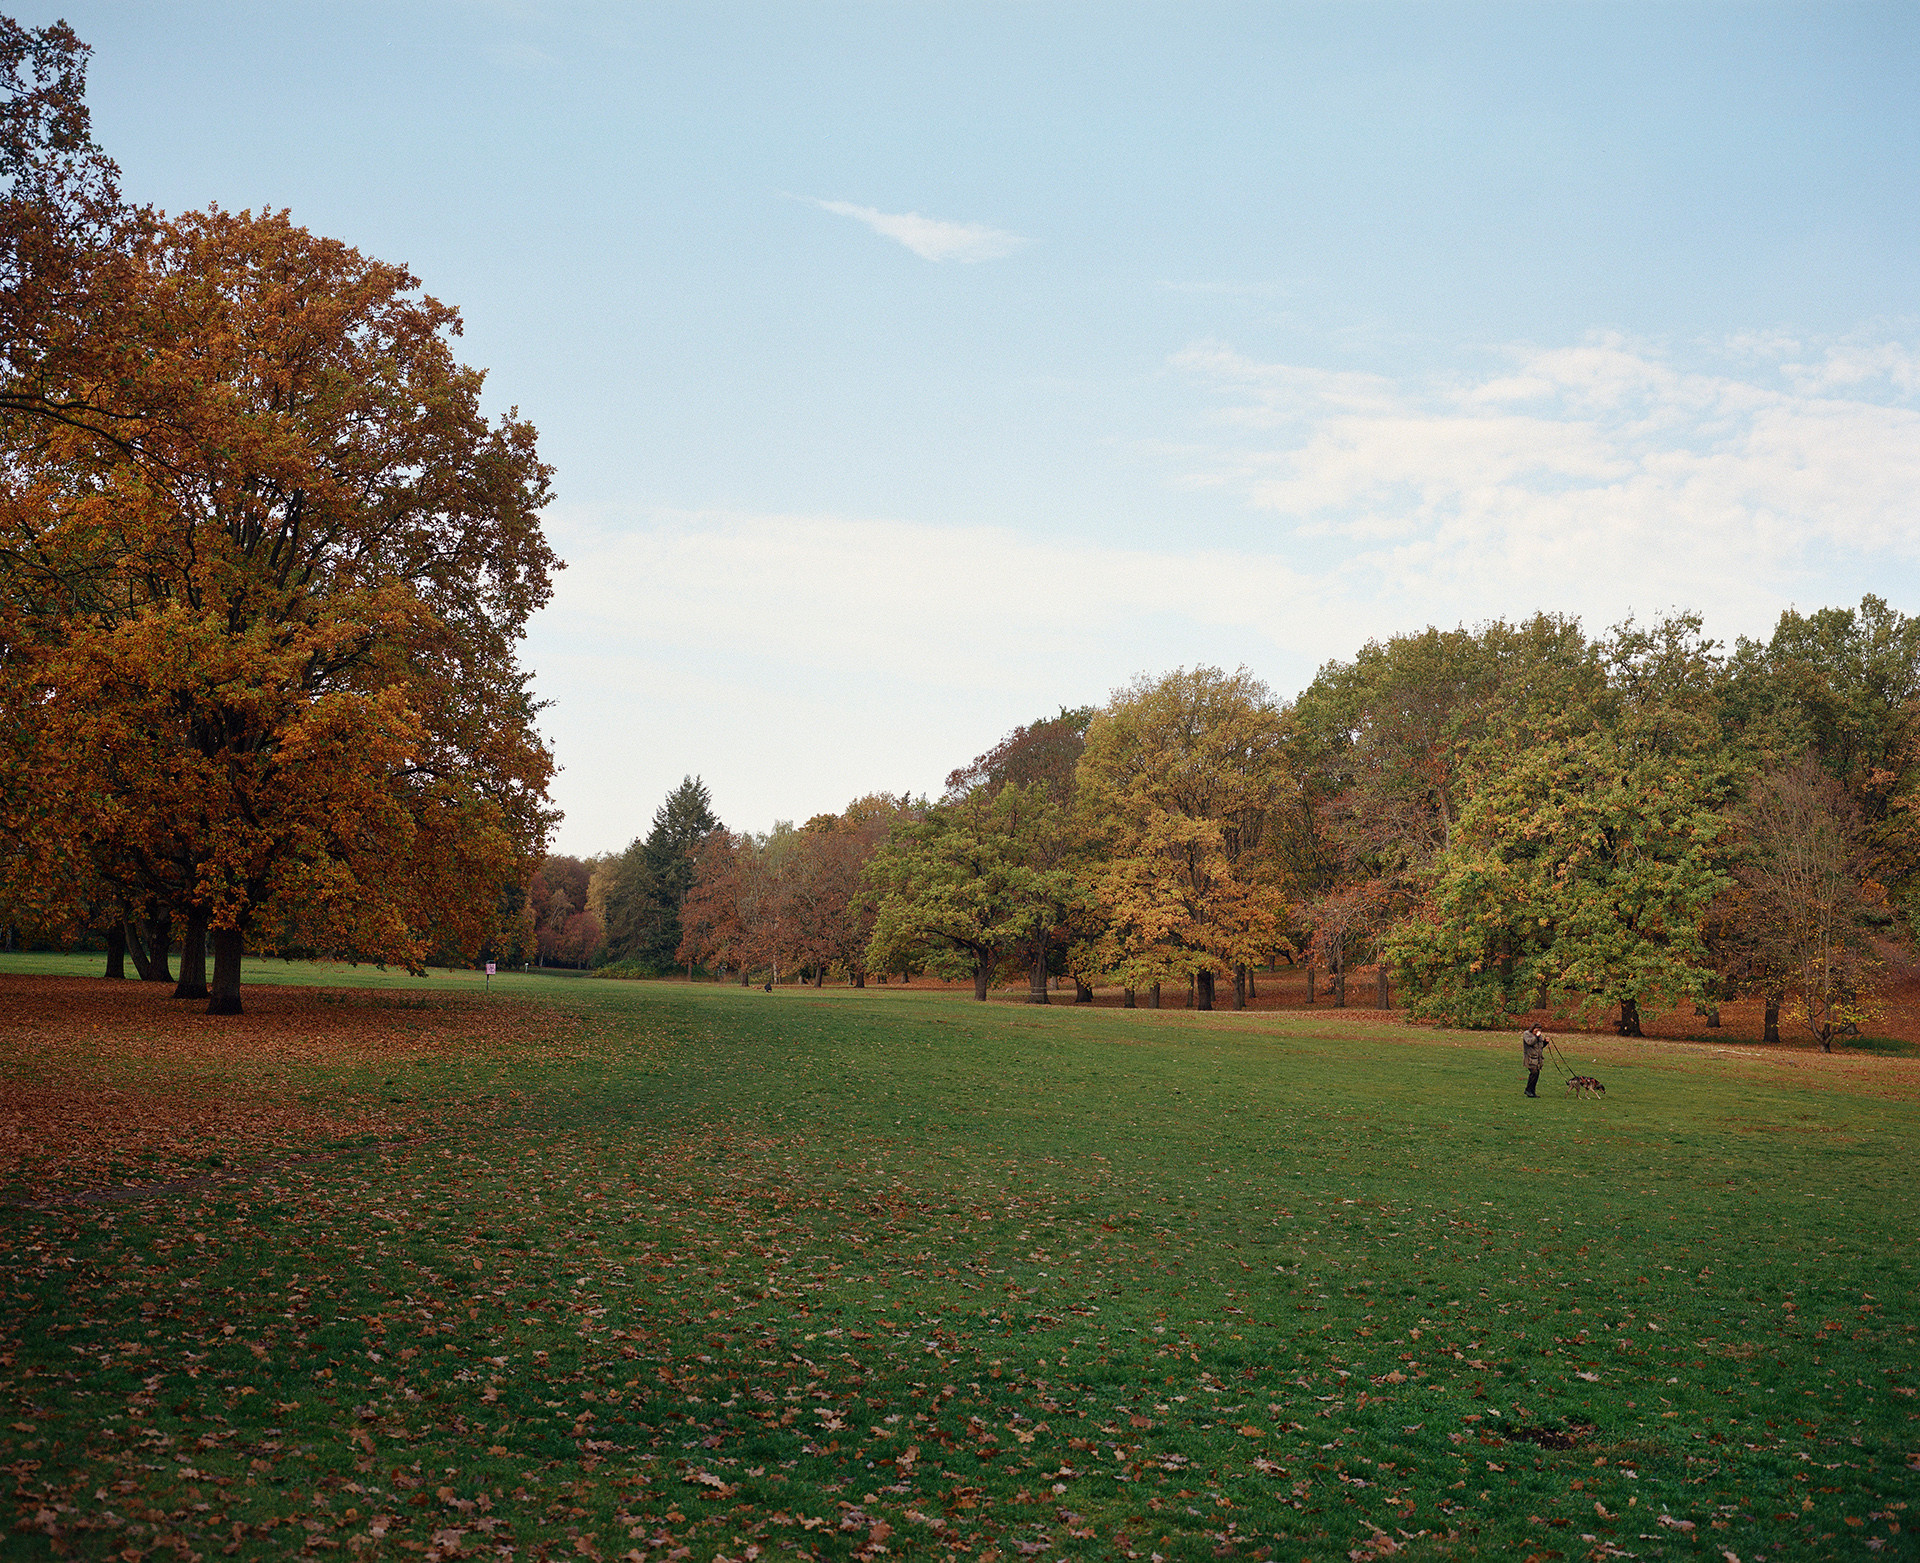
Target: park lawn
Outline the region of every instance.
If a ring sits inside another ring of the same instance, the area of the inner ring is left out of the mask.
[[[47,958],[0,962],[0,1085],[33,1112],[62,1112],[84,1155],[18,1129],[1,1224],[0,1427],[9,1557],[250,1556],[783,1557],[1160,1558],[1913,1556],[1920,1468],[1913,1149],[1920,1139],[1920,1065],[1904,1056],[1769,1057],[1748,1049],[1580,1041],[1573,1059],[1606,1081],[1605,1101],[1524,1100],[1513,1040],[1322,1017],[980,1006],[932,992],[782,991],[514,976],[481,993],[472,979],[319,971],[342,988],[254,988],[240,1021],[215,1021],[139,985],[47,976]]]

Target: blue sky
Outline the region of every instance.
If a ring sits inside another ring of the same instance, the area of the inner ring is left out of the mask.
[[[467,316],[462,354],[540,429],[560,497],[548,520],[570,567],[528,644],[561,764],[562,850],[622,847],[684,772],[703,773],[727,822],[756,830],[877,788],[926,790],[1016,722],[1103,696],[1136,673],[1203,661],[1252,667],[1283,696],[1373,635],[1550,610],[1605,624],[1691,606],[1717,635],[1764,634],[1780,610],[1883,596],[1920,611],[1920,8],[1895,5],[1056,5],[74,4],[43,12],[15,3],[23,21],[64,14],[92,45],[95,122],[132,195],[169,208],[270,206],[412,269]]]

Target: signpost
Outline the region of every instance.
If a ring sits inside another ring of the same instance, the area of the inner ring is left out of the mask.
[[[491,978],[495,973],[496,967],[496,963],[492,961],[488,961],[485,965],[485,983],[486,991],[490,993],[490,986]]]

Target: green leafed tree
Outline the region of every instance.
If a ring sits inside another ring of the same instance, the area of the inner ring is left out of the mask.
[[[617,861],[605,893],[605,948],[611,959],[632,962],[659,973],[674,967],[682,940],[681,911],[694,880],[697,851],[707,835],[720,826],[712,812],[710,792],[700,778],[689,776],[669,794],[655,813],[648,836],[632,843]]]
[[[1726,884],[1724,807],[1738,783],[1738,769],[1721,737],[1712,693],[1719,668],[1694,619],[1679,618],[1643,631],[1625,625],[1604,648],[1609,683],[1603,700],[1556,700],[1550,690],[1537,690],[1512,720],[1473,749],[1458,824],[1424,876],[1419,903],[1386,938],[1387,953],[1411,977],[1410,1009],[1459,1024],[1489,1025],[1545,1002],[1586,1015],[1617,1007],[1622,1032],[1639,1035],[1641,1007],[1704,997],[1710,964],[1701,929],[1709,908]]]
[[[928,808],[924,818],[900,822],[867,864],[866,878],[878,899],[866,965],[881,972],[912,964],[942,975],[972,977],[976,999],[984,1001],[996,971],[1014,962],[1029,966],[1033,949],[1063,922],[1074,892],[1074,873],[1059,857],[1059,842],[1070,827],[1066,814],[1042,783],[975,787],[959,799]]]

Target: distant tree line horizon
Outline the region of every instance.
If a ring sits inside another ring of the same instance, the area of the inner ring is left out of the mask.
[[[1396,636],[1326,665],[1293,701],[1280,702],[1249,672],[1200,667],[1136,680],[1098,708],[1068,709],[1024,725],[950,776],[939,799],[871,792],[835,813],[753,834],[726,829],[698,777],[685,778],[626,850],[586,859],[550,854],[532,878],[508,952],[513,959],[630,974],[855,984],[923,973],[988,988],[1024,976],[1031,1000],[1049,1003],[1049,979],[1072,979],[1076,1000],[1118,986],[1125,1004],[1158,1004],[1168,983],[1201,1008],[1244,1003],[1253,973],[1273,961],[1308,962],[1338,1003],[1359,966],[1415,1014],[1479,1027],[1542,1008],[1639,1032],[1642,1009],[1692,1002],[1717,1025],[1719,1003],[1762,998],[1770,1038],[1784,1015],[1824,1047],[1872,1018],[1875,981],[1913,946],[1920,903],[1920,623],[1871,595],[1857,607],[1783,612],[1770,638],[1719,645],[1691,613],[1587,636],[1575,619],[1553,616]]]

